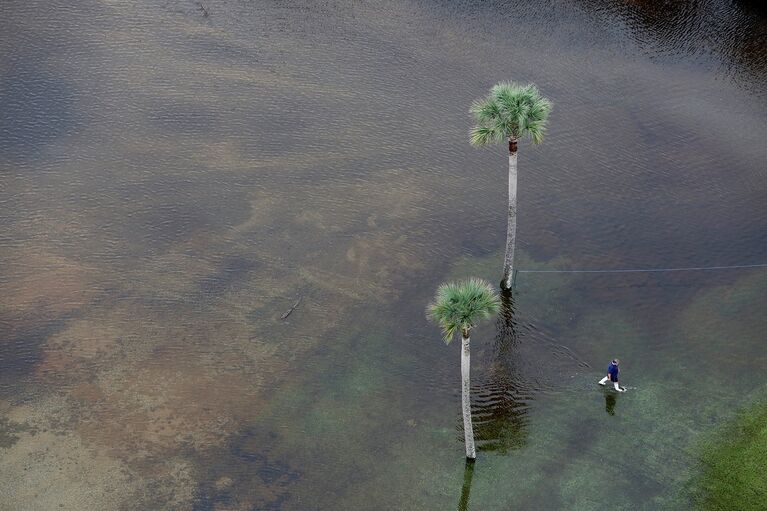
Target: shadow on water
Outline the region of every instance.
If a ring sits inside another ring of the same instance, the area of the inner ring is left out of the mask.
[[[608,415],[615,416],[615,408],[617,401],[617,395],[612,392],[604,392],[605,400],[605,410]]]
[[[515,349],[519,342],[518,328],[514,314],[514,306],[511,293],[503,292],[501,296],[501,305],[496,324],[496,334],[491,362],[486,380],[480,383],[474,390],[473,417],[475,427],[477,444],[480,451],[505,453],[523,446],[527,437],[527,415],[531,393],[517,365],[518,354]]]
[[[473,385],[472,414],[478,451],[504,453],[520,449],[526,444],[529,434],[530,410],[537,392],[547,388],[556,388],[556,383],[547,381],[546,372],[551,370],[552,364],[563,370],[571,371],[575,368],[580,371],[590,369],[590,365],[577,353],[560,341],[555,333],[524,318],[516,305],[513,292],[503,291],[500,296],[501,305],[496,322],[496,333],[485,375]],[[547,371],[540,371],[542,365],[548,367]]]
[[[495,342],[495,350],[501,350],[508,346],[513,345],[518,338],[517,334],[517,330],[515,322],[515,311],[513,294],[511,290],[502,290],[500,294],[501,304],[496,324],[497,328],[497,332]]]
[[[475,464],[474,460],[467,459],[465,465],[463,483],[461,494],[458,506],[458,511],[468,511],[469,507],[469,499]]]

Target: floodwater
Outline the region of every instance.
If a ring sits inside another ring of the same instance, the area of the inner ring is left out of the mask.
[[[5,0],[0,24],[0,510],[329,510],[690,509],[697,443],[767,386],[767,268],[665,273],[599,274],[519,273],[511,315],[479,325],[473,336],[474,417],[480,450],[477,463],[465,471],[461,431],[458,345],[445,346],[423,313],[437,286],[447,279],[476,275],[499,281],[505,237],[506,160],[504,147],[480,150],[468,146],[469,105],[498,80],[534,81],[555,104],[544,145],[520,144],[519,269],[601,269],[739,265],[767,263],[767,15],[763,7],[733,0],[663,1],[360,1]],[[595,385],[612,356],[620,356],[627,394],[608,393]]]

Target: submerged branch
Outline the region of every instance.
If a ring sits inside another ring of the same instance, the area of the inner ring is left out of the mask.
[[[303,296],[304,295],[300,295],[296,302],[294,304],[291,308],[281,315],[280,320],[284,320],[293,313],[296,308],[298,307],[302,300]]]

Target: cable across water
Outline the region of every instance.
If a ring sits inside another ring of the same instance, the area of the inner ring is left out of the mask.
[[[695,271],[699,271],[752,268],[767,267],[767,263],[761,263],[759,264],[719,266],[697,267],[661,268],[639,269],[580,269],[558,270],[527,270],[525,269],[513,270],[518,273],[630,273],[653,272]]]

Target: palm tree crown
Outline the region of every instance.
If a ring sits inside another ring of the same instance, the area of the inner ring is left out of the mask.
[[[473,145],[482,146],[507,140],[515,141],[528,134],[535,145],[542,142],[547,119],[552,107],[551,101],[541,96],[536,86],[532,84],[526,85],[520,85],[513,82],[500,82],[493,87],[487,97],[474,102],[470,110],[478,124],[470,132],[470,140]]]
[[[499,309],[499,299],[491,285],[483,280],[473,278],[465,281],[442,284],[438,289],[434,302],[428,306],[427,316],[442,328],[445,342],[449,344],[456,332],[461,332],[464,337],[468,337],[468,331],[475,325],[478,320],[489,317]]]

